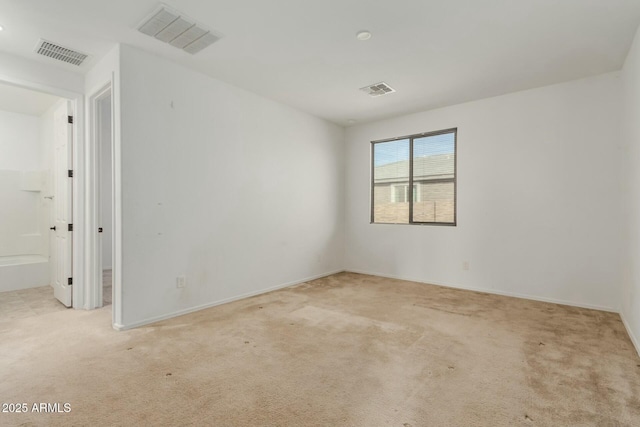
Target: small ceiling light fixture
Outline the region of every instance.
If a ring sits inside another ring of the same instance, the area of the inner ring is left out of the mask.
[[[366,30],[361,30],[363,31],[359,31],[356,35],[356,38],[361,41],[365,41],[370,39],[372,36],[371,32],[370,32]]]

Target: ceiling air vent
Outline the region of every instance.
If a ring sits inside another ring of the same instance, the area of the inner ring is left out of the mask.
[[[395,89],[392,88],[387,84],[383,82],[378,83],[366,86],[359,89],[367,93],[372,97],[376,97],[384,95],[395,92]]]
[[[36,53],[58,60],[78,66],[80,66],[88,57],[88,55],[56,44],[42,39],[40,39],[34,50]]]
[[[198,24],[191,18],[162,4],[158,9],[147,18],[139,25],[138,30],[143,33],[192,54],[197,53],[221,38],[221,36],[215,34],[211,31]]]

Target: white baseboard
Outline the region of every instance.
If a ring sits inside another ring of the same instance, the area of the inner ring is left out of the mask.
[[[129,330],[138,327],[180,316],[208,308],[224,304],[238,300],[266,293],[280,289],[296,285],[313,280],[339,273],[345,271],[341,269],[289,282],[253,292],[247,293],[224,299],[173,312],[164,315],[152,317],[125,325],[116,323],[113,324],[113,328],[119,331]]]
[[[427,282],[406,277],[397,276],[374,272],[370,272],[352,269],[345,269],[345,271],[354,273],[372,275],[382,277],[428,284],[456,289],[466,290],[491,294],[538,301],[558,304],[603,311],[616,313],[620,312],[617,309],[610,307],[578,303],[557,299],[536,296],[511,292],[502,291],[491,289],[463,286],[458,285],[432,282],[431,281]]]
[[[639,339],[635,336],[632,330],[623,313],[621,312],[620,311],[620,316],[628,334],[639,356],[640,356],[640,343]]]
[[[499,291],[491,289],[469,287],[438,283],[418,281],[410,278],[374,272],[370,272],[353,269],[347,269],[345,270],[337,270],[289,282],[264,289],[209,303],[173,312],[165,315],[153,317],[140,321],[125,325],[114,323],[113,328],[119,331],[127,330],[187,314],[204,309],[224,304],[246,298],[293,286],[306,282],[339,273],[345,271],[354,273],[372,275],[380,277],[417,282],[456,289],[460,289],[518,298],[552,303],[610,312],[619,313],[628,335],[640,357],[640,341],[634,334],[622,312],[609,307],[576,303],[568,301],[516,293]]]

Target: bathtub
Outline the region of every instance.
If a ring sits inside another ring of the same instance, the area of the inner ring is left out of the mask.
[[[8,256],[0,257],[0,292],[31,288],[45,286],[49,284],[49,262],[48,258],[40,255],[21,255],[17,256]]]

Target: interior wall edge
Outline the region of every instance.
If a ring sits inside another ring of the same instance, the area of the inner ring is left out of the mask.
[[[53,95],[71,99],[76,98],[84,93],[84,75],[80,73],[76,73],[61,69],[58,67],[9,54],[0,51],[0,81],[16,86],[47,93]]]
[[[391,275],[383,273],[346,268],[345,271],[353,273],[370,275],[387,278],[400,280],[411,281],[417,283],[432,285],[454,289],[465,290],[484,293],[503,296],[542,302],[546,302],[556,304],[580,308],[616,313],[620,313],[620,310],[612,307],[580,303],[564,300],[531,295],[485,288],[469,286],[462,286],[450,283],[446,283],[413,279],[407,276],[397,275]]]
[[[623,325],[624,325],[628,335],[636,350],[636,351],[640,357],[640,338],[636,337],[636,335],[634,334],[632,329],[626,319],[623,310],[621,310],[619,314],[621,318]]]

